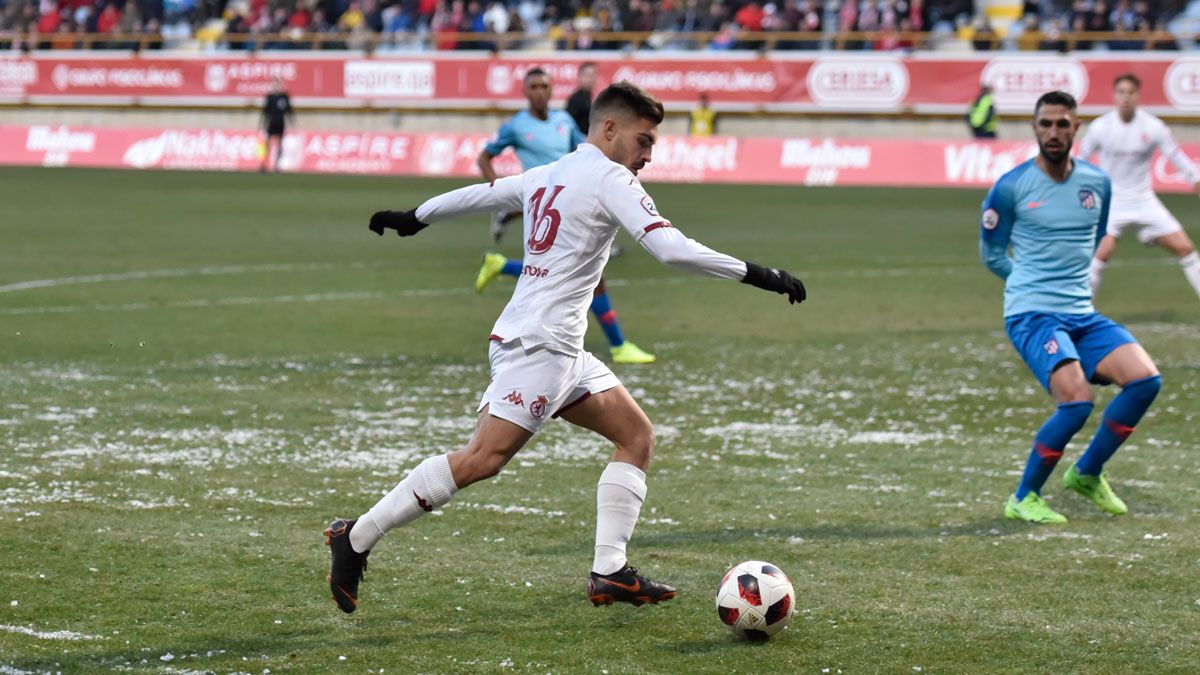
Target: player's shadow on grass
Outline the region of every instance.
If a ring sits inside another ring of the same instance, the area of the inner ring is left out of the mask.
[[[662,533],[642,533],[637,536],[638,545],[658,545],[665,546],[701,542],[732,543],[746,540],[787,539],[796,538],[807,541],[846,541],[934,539],[942,537],[969,536],[1004,536],[1020,530],[1011,526],[1015,524],[997,517],[959,525],[926,527],[907,527],[868,525],[818,525],[810,527],[780,528],[738,528],[730,530],[683,531]]]
[[[674,646],[674,651],[684,656],[698,656],[710,654],[716,652],[728,652],[735,649],[742,649],[751,650],[766,647],[772,643],[768,641],[759,641],[755,642],[739,639],[726,630],[724,634],[707,639],[682,641]]]
[[[77,644],[71,651],[28,658],[4,659],[16,670],[3,672],[22,672],[39,673],[70,672],[89,673],[126,671],[157,672],[230,672],[228,663],[243,657],[242,665],[257,665],[252,672],[261,672],[263,668],[286,670],[296,661],[311,663],[309,652],[326,647],[328,632],[324,627],[309,627],[285,634],[239,638],[215,636],[201,641],[193,637],[190,642],[169,643],[147,649],[141,644],[114,644],[115,640]],[[380,637],[379,644],[386,644],[386,637]],[[269,660],[260,659],[263,654],[272,656]],[[213,662],[222,663],[214,671]]]

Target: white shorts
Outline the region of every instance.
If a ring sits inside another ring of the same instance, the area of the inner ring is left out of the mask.
[[[489,414],[511,422],[531,432],[535,432],[550,418],[590,396],[620,386],[621,382],[604,363],[587,351],[574,356],[542,348],[527,351],[516,341],[504,344],[492,341],[489,348],[489,360],[491,371],[491,381],[480,402],[478,411],[489,405]]]
[[[1107,234],[1119,238],[1128,231],[1135,231],[1142,244],[1151,245],[1159,238],[1182,230],[1181,224],[1157,198],[1128,204],[1114,203],[1109,218]]]

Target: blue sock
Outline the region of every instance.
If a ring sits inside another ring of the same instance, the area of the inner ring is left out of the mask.
[[[616,312],[612,308],[606,292],[594,296],[590,309],[598,320],[603,331],[612,347],[620,347],[625,341],[620,326],[617,320]]]
[[[1104,463],[1109,459],[1132,432],[1157,395],[1161,387],[1161,375],[1155,375],[1127,383],[1124,388],[1110,403],[1105,409],[1101,423],[1095,435],[1081,458],[1076,464],[1076,469],[1081,474],[1095,476],[1101,473]]]
[[[521,260],[507,259],[504,266],[501,271],[501,273],[509,276],[518,277],[522,274],[523,266]]]
[[[1082,428],[1093,408],[1093,403],[1086,401],[1059,404],[1055,413],[1046,421],[1037,434],[1019,486],[1015,494],[1017,501],[1021,500],[1030,492],[1040,493],[1042,487],[1053,471],[1070,439]]]

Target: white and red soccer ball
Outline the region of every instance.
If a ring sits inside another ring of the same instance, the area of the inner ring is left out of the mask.
[[[738,636],[751,641],[764,641],[784,630],[795,610],[795,592],[789,577],[777,566],[761,561],[747,561],[735,566],[726,573],[719,586],[716,598],[717,613],[723,623]]]

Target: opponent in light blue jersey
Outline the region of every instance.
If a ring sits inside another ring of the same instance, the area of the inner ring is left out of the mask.
[[[494,181],[498,178],[491,161],[508,147],[513,147],[525,171],[560,160],[586,140],[571,115],[564,110],[550,110],[551,85],[549,76],[543,69],[533,68],[526,72],[524,79],[524,92],[529,105],[527,109],[517,113],[502,125],[497,133],[480,152],[477,163],[485,180]],[[602,278],[595,291],[591,309],[610,344],[613,362],[633,364],[654,362],[656,357],[625,339]],[[501,274],[519,278],[524,269],[522,260],[510,259],[499,253],[486,253],[474,285],[478,293]],[[495,213],[491,223],[492,238],[499,243],[509,223],[523,215],[520,211]],[[614,251],[620,251],[614,244]]]
[[[556,161],[586,141],[572,117],[564,110],[545,111],[546,119],[539,118],[530,110],[524,110],[517,113],[502,125],[495,136],[487,143],[484,150],[493,157],[497,156],[507,148],[513,147],[525,171]]]
[[[1063,92],[1048,92],[1037,101],[1033,123],[1040,154],[999,178],[984,201],[980,228],[980,253],[986,267],[1005,280],[1004,315],[1008,337],[1035,376],[1056,400],[1057,409],[1037,433],[1021,482],[1004,507],[1006,517],[1040,523],[1066,522],[1066,518],[1049,507],[1039,494],[1071,438],[1081,429],[1094,407],[1090,382],[1121,385],[1122,389],[1105,410],[1103,421],[1081,459],[1064,474],[1064,486],[1089,498],[1101,509],[1116,516],[1126,513],[1127,507],[1113,492],[1103,472],[1104,465],[1133,430],[1158,393],[1162,381],[1152,360],[1126,329],[1094,310],[1089,283],[1090,260],[1106,229],[1111,191],[1109,176],[1095,166],[1071,158],[1070,151],[1079,124],[1074,98]]]
[[[1073,169],[1063,182],[1054,181],[1032,158],[1001,177],[984,200],[981,227],[981,255],[988,268],[1005,280],[1004,317],[1032,311],[1082,314],[1094,312],[1089,284],[1090,261],[1099,241],[1105,234],[1111,194],[1111,182],[1102,170],[1086,162],[1075,160]]]

